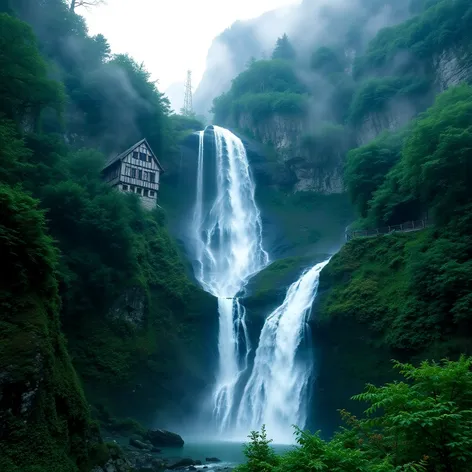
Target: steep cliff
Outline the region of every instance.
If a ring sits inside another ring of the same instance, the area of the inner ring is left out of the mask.
[[[93,435],[89,409],[76,373],[72,365],[60,327],[59,315],[60,305],[57,276],[57,255],[46,229],[44,213],[39,210],[37,202],[20,191],[0,184],[0,232],[2,240],[0,251],[2,266],[0,301],[0,336],[2,340],[0,351],[0,469],[11,472],[55,471],[76,472],[80,469],[86,471],[92,466],[90,458]]]

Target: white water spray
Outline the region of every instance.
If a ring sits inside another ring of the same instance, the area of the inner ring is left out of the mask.
[[[298,358],[299,349],[308,328],[307,322],[318,289],[320,272],[329,261],[323,261],[307,271],[294,283],[289,287],[284,301],[267,319],[261,333],[251,376],[245,388],[237,416],[237,430],[244,434],[251,430],[260,430],[262,424],[266,425],[269,436],[279,443],[293,443],[293,424],[303,428],[307,418],[308,387],[312,377],[312,356]]]
[[[250,348],[246,326],[244,308],[235,297],[244,287],[250,277],[258,272],[268,264],[269,257],[262,244],[262,227],[260,213],[255,202],[255,186],[251,176],[245,148],[240,139],[226,129],[214,126],[215,148],[215,159],[214,168],[210,169],[204,158],[204,131],[200,132],[200,139],[198,161],[196,198],[192,228],[195,244],[195,254],[198,265],[196,275],[204,289],[218,298],[219,318],[219,367],[214,395],[214,417],[221,431],[227,431],[231,423],[231,415],[235,406],[235,389],[241,374],[247,367],[247,360]],[[204,176],[206,171],[215,173],[216,189],[204,187]]]

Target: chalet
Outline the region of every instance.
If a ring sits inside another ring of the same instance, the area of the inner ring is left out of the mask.
[[[108,184],[122,192],[130,192],[138,194],[146,208],[151,209],[157,205],[157,193],[159,189],[160,174],[164,171],[157,158],[145,138],[119,155],[110,159],[106,164],[102,171],[103,178]]]

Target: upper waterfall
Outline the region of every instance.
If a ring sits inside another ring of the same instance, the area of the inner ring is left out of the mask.
[[[240,291],[250,276],[261,270],[269,261],[269,257],[262,244],[262,226],[260,214],[255,201],[255,185],[251,176],[245,148],[241,140],[228,130],[217,126],[213,126],[215,141],[215,163],[207,163],[204,158],[204,131],[200,132],[197,179],[197,187],[193,223],[193,232],[196,243],[195,252],[199,267],[196,272],[196,276],[204,288],[217,297],[232,298]],[[216,192],[211,195],[213,189],[204,189],[203,176],[209,165],[216,166],[211,171],[215,173]]]
[[[214,418],[219,428],[224,430],[229,426],[235,401],[235,390],[238,379],[247,366],[247,359],[250,348],[246,327],[244,307],[234,297],[243,289],[249,278],[267,265],[269,261],[268,253],[264,250],[262,240],[262,226],[260,213],[255,201],[255,185],[251,175],[245,148],[241,140],[228,130],[214,126],[200,132],[198,161],[196,198],[192,224],[196,265],[196,276],[204,289],[218,298],[219,314],[219,369],[214,394]],[[208,152],[205,148],[205,133],[214,132],[214,142]],[[205,186],[205,175],[214,176],[214,181]],[[206,158],[214,153],[214,160]]]

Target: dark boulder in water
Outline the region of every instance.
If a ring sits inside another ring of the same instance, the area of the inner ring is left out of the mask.
[[[159,429],[155,430],[149,430],[147,433],[146,438],[151,442],[153,446],[158,447],[181,447],[184,445],[184,441],[180,435],[164,430]]]
[[[215,457],[207,457],[206,460],[206,462],[213,463],[217,463],[221,462],[221,460]]]

